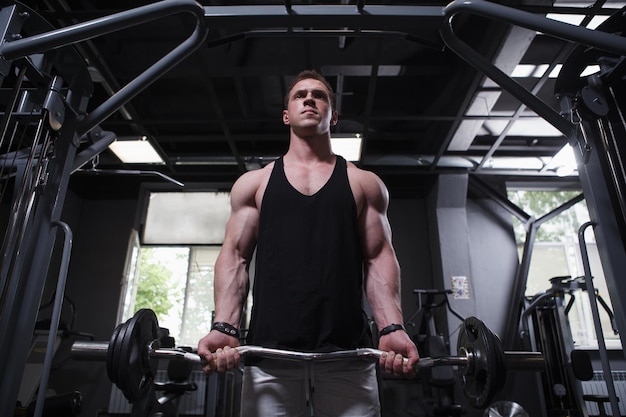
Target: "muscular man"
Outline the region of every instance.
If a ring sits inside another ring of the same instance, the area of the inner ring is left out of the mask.
[[[200,340],[197,352],[206,360],[204,372],[223,371],[239,366],[237,329],[249,286],[248,270],[255,248],[256,254],[251,320],[246,344],[308,352],[342,350],[371,346],[371,336],[362,304],[363,288],[380,332],[378,348],[386,352],[380,359],[380,368],[393,375],[415,376],[414,367],[419,358],[416,346],[399,324],[403,322],[400,300],[400,268],[392,245],[390,225],[387,218],[388,192],[381,180],[374,173],[360,169],[331,152],[330,129],[338,120],[333,89],[317,71],[304,71],[297,76],[286,97],[282,121],[290,128],[289,149],[282,157],[262,169],[245,173],[235,183],[231,191],[231,215],[227,224],[223,246],[215,266],[215,324],[213,330]],[[242,415],[263,417],[283,415],[372,416],[380,416],[380,409],[375,365],[359,359],[319,363],[282,362],[274,359],[250,360],[246,358],[242,397]]]

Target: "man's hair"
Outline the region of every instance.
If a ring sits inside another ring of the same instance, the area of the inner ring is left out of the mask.
[[[310,70],[305,70],[300,72],[292,82],[284,98],[284,106],[285,110],[288,107],[289,97],[292,90],[295,85],[299,82],[306,79],[314,79],[323,83],[328,91],[330,103],[333,111],[336,107],[336,96],[331,85],[322,74],[313,69]]]

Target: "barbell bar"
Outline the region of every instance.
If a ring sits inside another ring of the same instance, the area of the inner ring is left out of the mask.
[[[158,360],[163,359],[190,361],[199,365],[203,364],[203,358],[194,353],[174,348],[161,348],[158,338],[158,322],[153,310],[141,309],[132,318],[116,327],[109,342],[99,341],[75,341],[71,348],[71,357],[78,360],[106,360],[108,378],[118,386],[130,403],[138,401],[151,392],[148,388],[154,381]],[[470,405],[476,408],[485,408],[504,385],[507,369],[540,371],[545,369],[545,358],[540,352],[504,352],[499,338],[479,318],[469,317],[462,323],[457,342],[457,356],[447,356],[434,358],[421,357],[416,366],[416,372],[437,366],[457,366],[465,397]],[[330,361],[351,358],[361,358],[377,360],[386,352],[372,348],[364,348],[331,352],[299,352],[248,345],[243,345],[236,348],[240,355],[300,361]]]
[[[235,348],[241,356],[253,356],[301,361],[330,361],[358,357],[379,359],[385,351],[372,348],[359,348],[352,350],[325,352],[300,352],[249,345],[243,345]],[[110,342],[96,341],[75,341],[71,348],[72,359],[100,361],[106,358]],[[536,352],[505,352],[505,360],[509,369],[519,369],[530,365],[532,369],[542,369],[544,365],[543,354]],[[418,372],[423,369],[438,366],[454,366],[467,367],[471,360],[473,355],[468,352],[464,352],[457,356],[451,356],[434,358],[422,356],[414,369]],[[147,348],[149,357],[159,359],[176,359],[189,361],[201,365],[205,361],[197,354],[176,348]]]
[[[372,348],[359,348],[352,350],[325,352],[300,352],[249,345],[243,345],[235,348],[241,356],[251,356],[298,361],[313,361],[318,362],[339,360],[349,358],[369,358],[378,359],[387,352]],[[73,359],[98,361],[106,358],[110,342],[94,341],[76,341],[71,348],[71,355]],[[150,358],[161,359],[175,359],[189,361],[201,365],[205,362],[201,355],[176,348],[158,348],[148,346],[147,353]],[[416,365],[416,371],[435,366],[466,366],[471,358],[467,356],[431,358],[429,357],[421,358]],[[405,362],[409,361],[405,358]]]

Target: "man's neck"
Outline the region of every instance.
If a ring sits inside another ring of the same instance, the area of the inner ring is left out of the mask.
[[[315,163],[320,162],[334,162],[334,155],[332,152],[330,144],[330,135],[325,135],[307,138],[302,138],[292,134],[290,138],[289,148],[285,156],[287,161],[300,162],[311,162]]]

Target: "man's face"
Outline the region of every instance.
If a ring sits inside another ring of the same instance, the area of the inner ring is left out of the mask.
[[[304,79],[295,84],[289,93],[289,97],[287,109],[283,111],[283,122],[291,127],[294,132],[306,135],[322,134],[328,132],[330,126],[335,124],[337,120],[337,112],[331,108],[329,93],[324,84],[318,80],[312,79]]]

